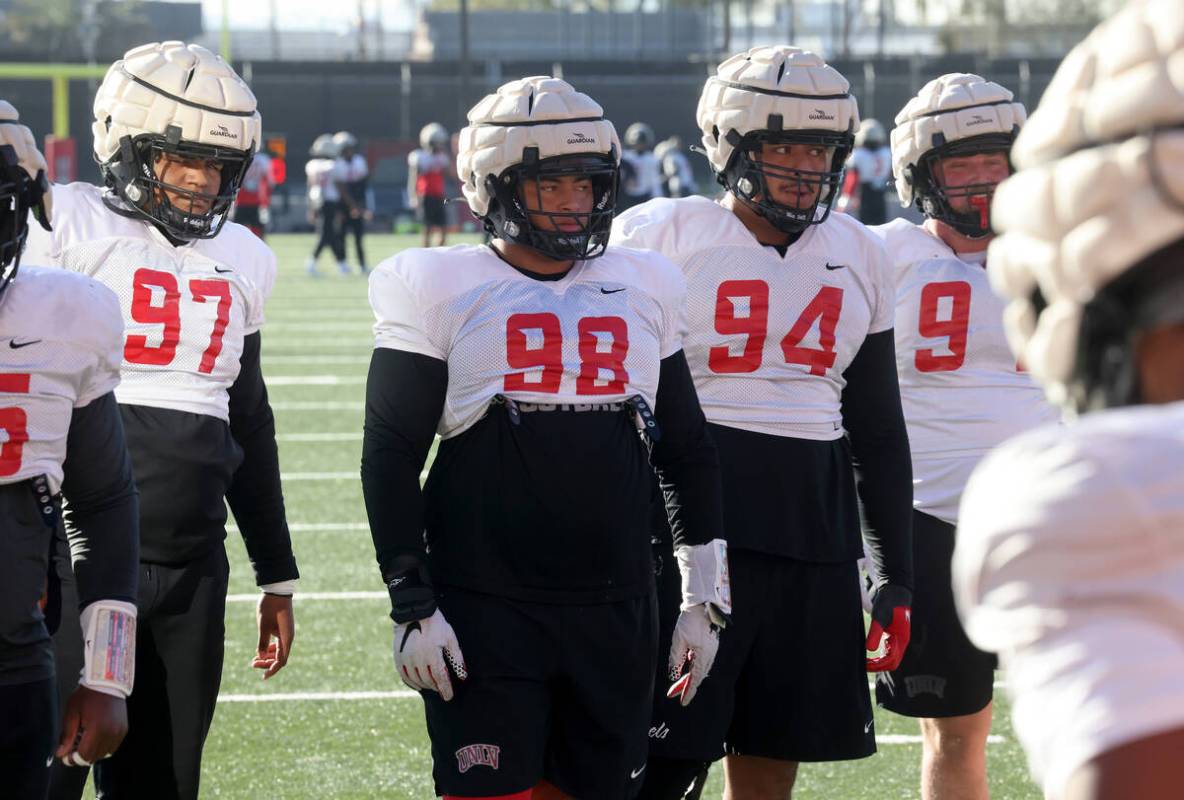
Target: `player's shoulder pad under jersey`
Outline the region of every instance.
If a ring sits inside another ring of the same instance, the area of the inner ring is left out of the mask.
[[[410,248],[382,261],[373,271],[370,280],[371,299],[396,277],[416,299],[424,311],[444,300],[464,293],[506,270],[512,270],[487,246],[466,244],[431,248]]]
[[[731,212],[709,199],[698,195],[684,198],[655,198],[629,209],[614,219],[609,244],[658,251],[676,262],[681,255],[719,243],[722,232],[739,223]]]
[[[68,184],[52,184],[52,231],[47,231],[30,219],[25,250],[21,263],[43,266],[53,266],[57,264],[62,248],[74,241],[96,238],[96,231],[102,229],[101,218],[110,211],[103,207],[101,189],[93,184],[77,182]]]
[[[261,293],[263,302],[269,297],[274,286],[278,269],[276,256],[269,246],[248,228],[236,222],[228,221],[217,235],[210,239],[197,240],[194,245],[198,252],[239,272],[251,281]]]
[[[897,271],[912,264],[931,259],[956,257],[951,249],[922,226],[900,217],[882,225],[870,226],[869,230],[883,242],[889,258]]]
[[[1184,494],[1178,491],[1179,474],[1184,473],[1184,402],[1166,406],[1145,406],[1098,412],[1066,427],[1050,424],[1022,434],[1000,446],[979,464],[967,485],[959,515],[958,541],[953,564],[957,595],[971,639],[982,649],[1004,651],[1032,633],[1017,623],[1036,619],[1023,613],[1024,607],[1057,606],[1082,587],[1138,573],[1144,556],[1165,546],[1154,537],[1174,534],[1157,526],[1179,529],[1184,522]],[[1128,551],[1132,558],[1115,557]]]
[[[17,279],[9,289],[4,302],[10,303],[21,329],[15,332],[24,339],[41,337],[63,344],[70,344],[90,350],[105,358],[113,353],[116,371],[121,360],[124,326],[118,299],[114,292],[94,279],[64,270],[22,264]]]
[[[661,251],[637,248],[630,246],[610,245],[603,256],[592,263],[597,267],[603,266],[621,270],[623,278],[638,285],[648,294],[664,304],[685,302],[686,280],[681,270]]]

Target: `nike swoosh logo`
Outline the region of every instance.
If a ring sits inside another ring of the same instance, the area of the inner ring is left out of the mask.
[[[400,577],[392,580],[388,586],[392,588],[397,586],[403,582],[406,578]]]
[[[14,349],[18,349],[29,346],[35,344],[39,343],[43,340],[33,340],[22,342],[18,342],[13,338],[9,343],[10,348]]]
[[[620,292],[625,290],[625,287],[614,289],[607,289],[601,286],[600,291],[604,294],[611,294]]]
[[[646,768],[646,764],[643,764],[639,769],[631,771],[630,776],[631,779],[635,779],[642,774]]]
[[[864,733],[867,734],[870,730],[873,724],[873,721],[870,721],[864,725]]]
[[[825,263],[825,268],[830,271],[841,269],[846,267],[848,265],[841,264],[833,265],[829,263]]]
[[[232,268],[222,268],[215,265],[215,272],[220,273],[230,273],[234,271]]]

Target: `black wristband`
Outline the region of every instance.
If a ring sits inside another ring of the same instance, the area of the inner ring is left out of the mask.
[[[414,564],[406,569],[384,576],[390,598],[392,610],[390,616],[397,623],[403,624],[427,618],[436,611],[437,605],[434,591],[430,579],[422,565]]]

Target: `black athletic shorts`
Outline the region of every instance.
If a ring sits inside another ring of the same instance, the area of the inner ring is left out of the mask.
[[[0,773],[3,777],[3,787],[0,791],[0,796],[14,800],[41,800],[46,797],[49,783],[49,760],[57,747],[58,711],[54,677],[50,677],[32,682],[0,686]]]
[[[447,226],[444,197],[428,196],[419,197],[420,220],[423,225],[434,227],[442,227]]]
[[[422,692],[432,750],[436,793],[475,797],[509,794],[529,789],[543,777],[568,794],[580,798],[612,800],[631,798],[640,787],[646,756],[646,738],[656,656],[657,614],[654,595],[597,605],[552,605],[519,601],[449,588],[441,592],[438,606],[455,631],[469,674],[464,682],[453,677],[454,699],[445,703],[436,692]]]
[[[659,671],[654,696],[654,712],[649,732],[651,756],[714,761],[726,753],[800,762],[832,761],[862,758],[875,753],[873,717],[866,670],[865,634],[856,563],[815,563],[743,550],[729,550],[733,603],[732,623],[721,633],[719,650],[713,668],[688,707],[666,698],[668,649],[677,612],[677,582],[663,570]]]
[[[911,620],[910,642],[900,667],[892,673],[881,673],[877,676],[876,693],[878,705],[909,717],[936,718],[970,715],[981,710],[992,700],[996,657],[975,647],[967,637],[958,618],[952,590],[951,563],[955,541],[955,526],[922,512],[913,511],[915,584]]]

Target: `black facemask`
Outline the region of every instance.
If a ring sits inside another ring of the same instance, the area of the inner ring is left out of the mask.
[[[153,222],[172,238],[182,241],[215,237],[225,223],[254,153],[179,140],[179,129],[171,128],[166,136],[148,134],[121,139],[119,154],[101,166],[106,182],[135,213]],[[221,166],[221,180],[217,193],[199,193],[163,182],[158,175],[160,161],[166,156],[203,161],[217,161]],[[192,200],[202,200],[210,206],[204,211],[193,211]],[[180,204],[172,203],[165,194],[166,190],[182,197]]]
[[[726,169],[716,177],[720,184],[782,232],[798,235],[812,224],[819,224],[828,217],[842,181],[843,166],[853,146],[853,134],[830,131],[778,131],[766,130],[751,133],[737,138],[734,151]],[[778,167],[760,161],[761,148],[766,144],[820,145],[832,151],[827,171],[812,171]],[[809,206],[801,207],[782,204],[773,200],[769,186],[772,181],[791,181],[816,193],[814,201]]]
[[[500,176],[487,178],[487,187],[493,198],[485,222],[486,228],[493,236],[527,246],[557,261],[586,260],[602,256],[607,245],[616,203],[618,170],[616,154],[578,154],[539,160],[535,148],[526,151],[523,163],[510,168]],[[541,188],[548,178],[586,177],[592,184],[593,205],[590,213],[542,212],[543,204]],[[575,221],[580,227],[569,231],[545,229],[532,224],[530,216],[545,218],[554,223]],[[523,196],[526,180],[534,182],[533,196]]]

